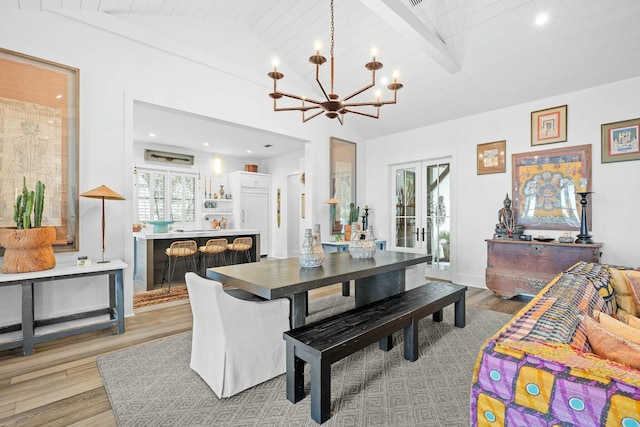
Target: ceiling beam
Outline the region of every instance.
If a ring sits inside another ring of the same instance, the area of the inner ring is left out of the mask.
[[[362,3],[402,34],[417,42],[420,48],[424,51],[439,65],[451,74],[458,72],[460,68],[456,61],[441,38],[430,30],[406,7],[397,0],[361,0]]]

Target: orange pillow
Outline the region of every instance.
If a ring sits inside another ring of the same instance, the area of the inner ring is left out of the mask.
[[[626,324],[630,326],[640,330],[640,318],[633,316],[628,316],[628,317],[626,320]]]
[[[587,334],[589,342],[595,354],[601,357],[636,369],[640,369],[640,345],[627,342],[622,338],[614,335],[593,319],[587,316],[583,316],[583,320]]]
[[[640,331],[619,320],[615,319],[607,314],[599,311],[595,310],[593,316],[603,328],[615,335],[632,343],[640,345]]]
[[[631,293],[631,287],[627,276],[628,270],[619,270],[615,268],[608,268],[611,276],[611,283],[614,289],[614,293],[617,307],[637,317],[638,313],[635,302]]]
[[[640,272],[632,271],[628,271],[625,276],[628,280],[630,290],[630,294],[632,295],[634,302],[636,311],[636,315],[640,314]]]

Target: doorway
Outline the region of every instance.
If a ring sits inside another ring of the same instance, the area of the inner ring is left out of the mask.
[[[450,281],[452,264],[451,213],[451,158],[443,158],[409,163],[393,166],[391,171],[392,205],[391,213],[392,221],[395,226],[389,246],[391,250],[429,254],[433,255],[431,262],[427,263],[425,276]]]

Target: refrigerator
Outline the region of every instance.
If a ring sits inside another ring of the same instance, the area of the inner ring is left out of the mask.
[[[259,252],[261,256],[267,256],[269,251],[270,236],[269,235],[269,215],[270,211],[269,206],[269,189],[263,188],[242,187],[240,197],[240,217],[241,223],[236,225],[237,228],[248,229],[256,229],[260,231],[260,248]]]

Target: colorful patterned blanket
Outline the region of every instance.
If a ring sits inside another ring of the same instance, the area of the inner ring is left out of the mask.
[[[504,327],[485,344],[476,362],[471,393],[471,421],[474,426],[605,426],[640,427],[640,371],[604,359],[592,353],[579,316],[590,315],[596,310],[609,314],[616,309],[607,265],[578,263],[552,281]]]

